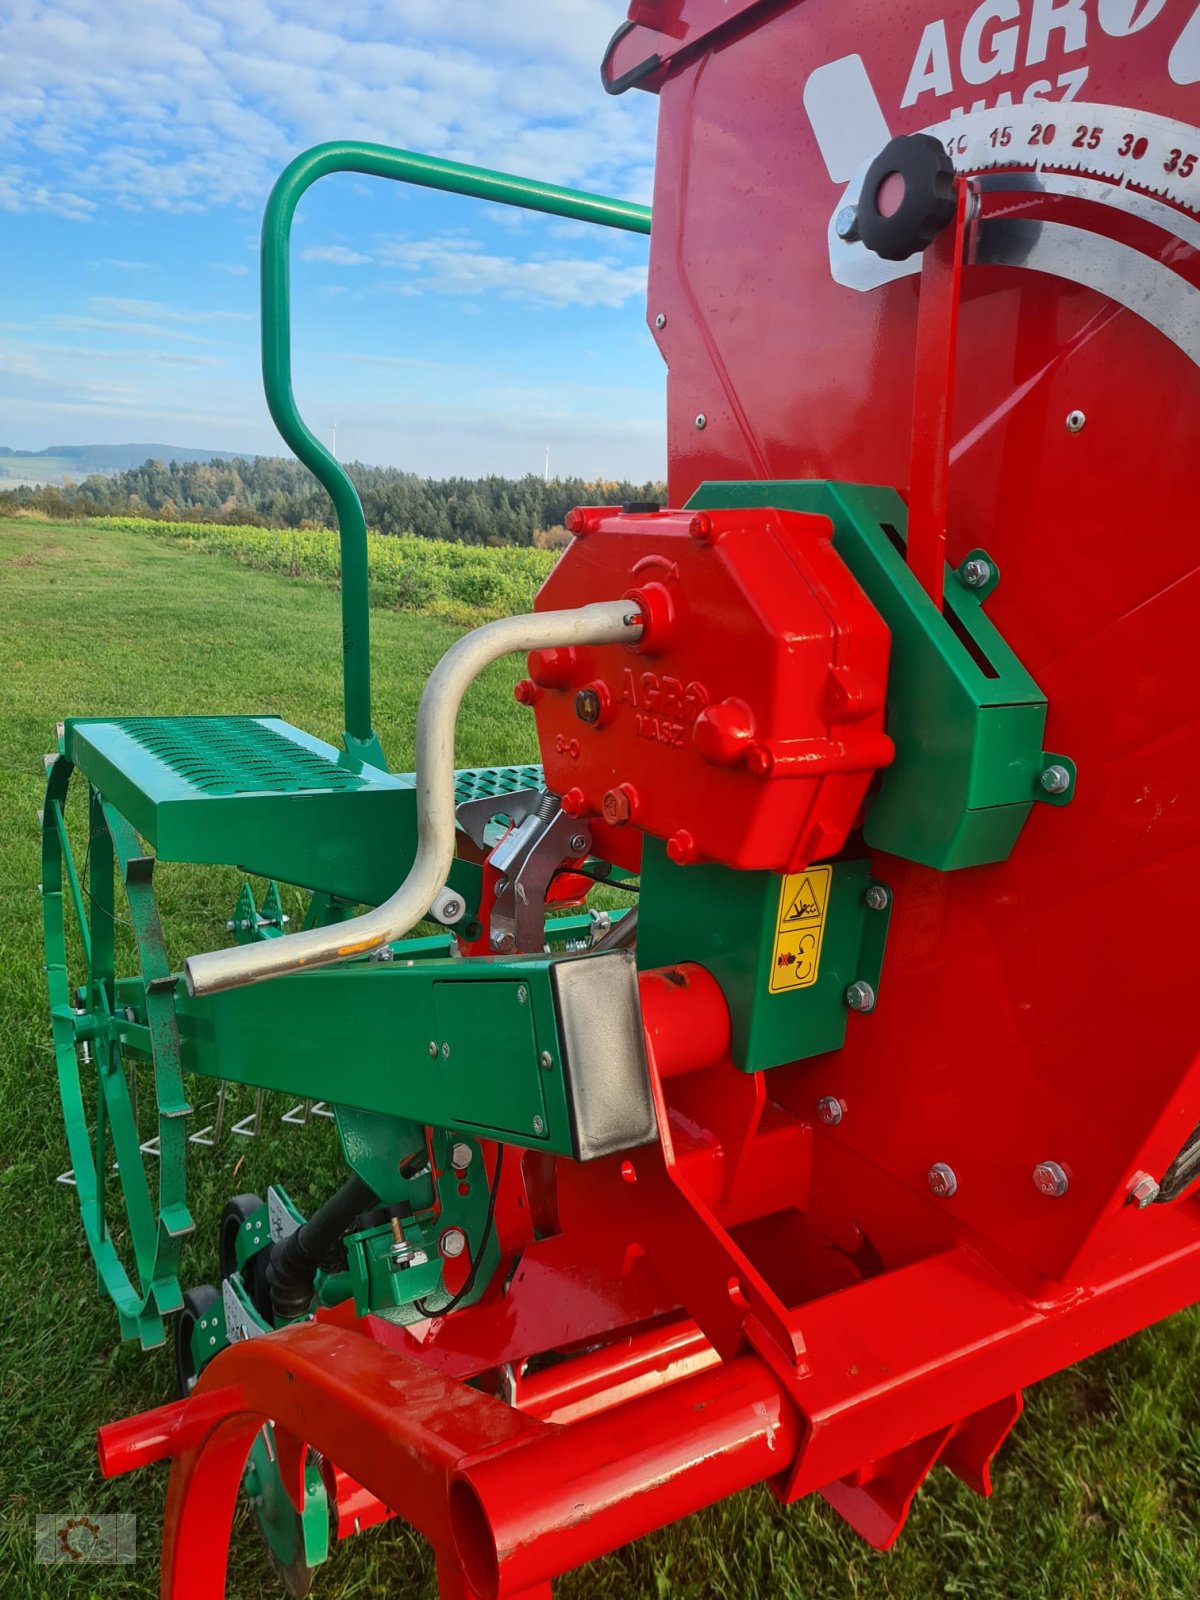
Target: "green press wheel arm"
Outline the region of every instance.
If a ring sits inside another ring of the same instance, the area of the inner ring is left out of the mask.
[[[642,234],[650,233],[650,208],[506,174],[369,143],[336,141],[318,145],[296,157],[276,181],[264,214],[261,250],[262,352],[264,388],[269,411],[285,442],[322,483],[334,502],[340,540],[346,745],[348,752],[382,767],[385,763],[372,725],[370,681],[368,565],[365,519],[359,495],[345,470],[310,430],[298,412],[292,388],[290,320],[290,233],[296,206],[308,187],[330,173],[352,171]]]

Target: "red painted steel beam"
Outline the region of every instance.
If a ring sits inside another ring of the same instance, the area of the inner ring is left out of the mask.
[[[747,1356],[566,1428],[549,1430],[462,1466],[452,1483],[451,1508],[458,1554],[471,1585],[482,1600],[502,1600],[786,1470],[799,1449],[803,1431],[798,1413],[786,1397],[781,1383],[758,1358]]]

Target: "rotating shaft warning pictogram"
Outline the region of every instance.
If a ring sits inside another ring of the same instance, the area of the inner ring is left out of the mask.
[[[828,866],[815,866],[798,873],[786,874],[782,880],[768,990],[772,993],[782,993],[809,987],[817,981],[833,869]]]

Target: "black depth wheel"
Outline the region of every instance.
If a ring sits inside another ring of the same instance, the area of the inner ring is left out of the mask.
[[[218,1235],[218,1257],[219,1273],[222,1281],[238,1269],[236,1249],[237,1238],[243,1226],[264,1204],[262,1198],[253,1194],[241,1194],[233,1197],[226,1204],[221,1214]]]
[[[189,1395],[198,1375],[192,1349],[192,1339],[197,1322],[204,1318],[220,1299],[217,1289],[210,1285],[200,1285],[184,1293],[182,1307],[174,1321],[174,1365],[177,1391],[182,1399]]]

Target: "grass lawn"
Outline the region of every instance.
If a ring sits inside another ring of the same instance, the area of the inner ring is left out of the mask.
[[[0,1599],[157,1595],[157,1550],[167,1469],[160,1466],[106,1486],[96,1472],[93,1433],[97,1423],[171,1398],[169,1357],[118,1344],[115,1313],[97,1294],[71,1191],[53,1180],[66,1167],[41,973],[37,807],[41,804],[42,759],[62,715],[272,711],[334,743],[341,733],[338,600],[327,584],[265,572],[138,530],[0,521],[0,1266],[4,1295],[0,1327]],[[1037,1387],[996,1468],[996,1497],[981,1503],[942,1469],[922,1492],[896,1551],[884,1557],[867,1550],[818,1500],[784,1510],[756,1490],[561,1581],[564,1600],[767,1596],[803,1600],[950,1595],[979,1600],[1132,1600],[1195,1595],[1200,1587],[1200,1360],[1197,1313],[1189,1312]],[[215,1277],[215,1220],[224,1198],[280,1179],[303,1206],[326,1196],[340,1171],[330,1122],[289,1130],[277,1123],[284,1104],[268,1096],[267,1137],[190,1150],[190,1190],[198,1226],[186,1259],[185,1286]],[[392,609],[375,614],[376,722],[393,765],[410,762],[412,715],[427,671],[456,634],[445,622]],[[436,1593],[431,1562],[422,1541],[393,1523],[342,1543],[319,1573],[312,1593],[335,1600],[384,1595],[413,1600]],[[134,1567],[39,1567],[32,1558],[35,1513],[133,1511],[139,1518],[139,1557]],[[460,723],[460,764],[511,762],[533,757],[531,720],[508,693],[520,670],[516,661],[495,667],[471,694]],[[194,951],[224,941],[237,875],[166,870],[156,877],[173,946]],[[243,1600],[279,1593],[246,1515],[239,1513],[228,1594]],[[233,1118],[252,1110],[253,1091],[235,1091]]]

